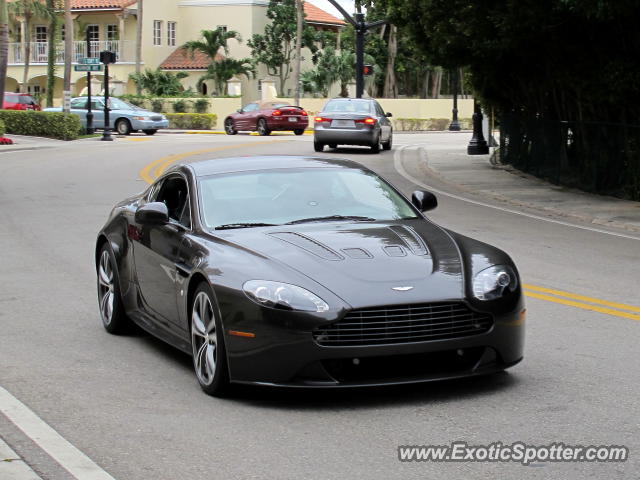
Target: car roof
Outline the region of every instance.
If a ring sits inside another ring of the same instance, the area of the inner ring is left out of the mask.
[[[369,171],[359,163],[345,159],[333,159],[316,157],[300,156],[274,155],[272,156],[256,156],[238,157],[218,158],[186,164],[178,165],[171,170],[186,168],[190,168],[197,177],[202,177],[219,174],[263,170],[269,170],[295,168],[343,168]]]

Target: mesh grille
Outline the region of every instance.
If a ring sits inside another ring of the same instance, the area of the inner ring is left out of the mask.
[[[486,333],[493,325],[493,320],[490,315],[474,312],[462,303],[433,303],[369,308],[349,311],[340,321],[315,329],[312,335],[318,344],[325,346],[348,346],[396,344],[435,340],[451,339]]]

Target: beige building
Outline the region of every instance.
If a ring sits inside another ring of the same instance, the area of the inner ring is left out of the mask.
[[[206,69],[209,59],[202,55],[184,55],[179,46],[190,40],[198,39],[201,30],[220,28],[239,31],[243,41],[229,40],[230,56],[236,58],[251,57],[251,52],[246,42],[254,33],[263,33],[268,20],[266,15],[268,0],[144,0],[142,68],[161,69],[188,72],[190,76],[182,81],[186,88],[196,88],[197,81]],[[101,50],[116,51],[118,62],[110,67],[111,90],[114,94],[135,93],[135,86],[128,76],[135,71],[135,43],[137,23],[137,0],[71,0],[74,21],[73,44],[73,63],[77,64],[81,57],[96,56]],[[46,70],[49,35],[47,22],[37,18],[32,20],[28,29],[24,18],[11,15],[7,91],[18,91],[23,78],[27,41],[30,46],[30,67],[27,82],[28,92],[44,95],[46,86]],[[260,97],[263,84],[269,83],[265,69],[260,68],[255,79],[242,78],[230,83],[232,94],[242,94],[247,101]],[[344,26],[344,22],[313,5],[305,3],[306,22],[316,28],[338,31]],[[66,33],[63,29],[62,38],[54,39],[58,44],[55,98],[61,99],[64,56],[64,37]],[[72,76],[72,95],[79,95],[86,89],[86,74],[73,71]],[[102,74],[93,74],[98,92],[103,78]],[[208,95],[213,92],[212,84],[207,84],[204,89]],[[88,30],[90,38],[90,49],[87,53],[86,35]]]

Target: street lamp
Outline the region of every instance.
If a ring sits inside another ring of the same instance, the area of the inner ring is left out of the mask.
[[[482,123],[483,117],[479,103],[474,99],[473,129],[473,135],[468,145],[467,150],[468,155],[484,155],[489,153],[489,148],[482,131]]]
[[[458,70],[455,68],[453,76],[453,99],[452,120],[449,126],[449,131],[460,131],[461,129],[458,118],[457,97],[459,79],[458,76]]]

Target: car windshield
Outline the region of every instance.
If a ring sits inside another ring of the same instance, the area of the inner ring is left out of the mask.
[[[370,108],[371,102],[367,100],[330,100],[325,106],[323,110],[324,112],[331,113],[347,112],[350,113],[370,113]]]
[[[338,168],[310,168],[267,170],[215,175],[200,179],[200,190],[203,219],[208,228],[218,228],[222,226],[251,226],[310,222],[330,220],[359,220],[366,221],[417,218],[410,204],[377,175],[364,170]]]
[[[114,110],[136,110],[140,108],[138,107],[137,107],[124,101],[117,98],[111,97],[109,99],[110,106],[108,107]]]
[[[4,98],[5,103],[6,102],[12,103],[29,104],[34,103],[34,98],[28,95],[16,95],[6,94]]]

